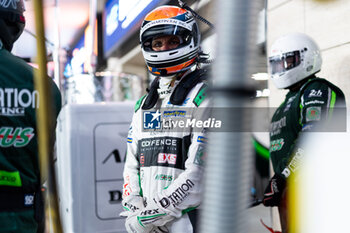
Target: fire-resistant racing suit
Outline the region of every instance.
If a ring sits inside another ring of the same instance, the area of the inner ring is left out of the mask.
[[[327,122],[331,123],[334,115],[338,114],[336,119],[345,119],[345,98],[343,92],[337,87],[325,79],[318,78],[311,76],[298,91],[289,91],[286,96],[284,101],[275,112],[272,118],[270,128],[270,155],[275,175],[274,177],[279,181],[275,183],[276,188],[281,194],[281,200],[278,207],[282,226],[282,232],[288,232],[288,228],[287,193],[284,187],[286,182],[285,180],[297,171],[301,164],[302,158],[305,152],[298,141],[302,133],[319,131],[322,123],[324,127]],[[323,128],[329,130],[346,130],[345,121],[339,122],[339,126],[332,128]],[[342,114],[344,118],[338,117]]]
[[[313,76],[297,91],[292,91],[288,92],[284,101],[275,112],[271,121],[270,132],[270,155],[274,171],[280,175],[282,175],[286,178],[299,167],[298,162],[298,157],[293,156],[298,150],[296,141],[301,133],[315,130],[315,124],[321,121],[331,120],[334,113],[345,113],[345,99],[343,92],[337,87],[325,79],[317,78]]]
[[[137,102],[128,137],[126,162],[124,170],[123,205],[126,210],[137,209],[137,202],[141,201],[146,206],[152,203],[169,217],[164,220],[163,232],[194,232],[188,213],[200,205],[201,200],[204,146],[205,137],[203,127],[194,129],[193,122],[208,120],[208,111],[206,111],[209,101],[206,97],[207,85],[201,81],[193,81],[198,75],[198,70],[182,78],[180,82],[168,96],[155,102],[153,107],[146,109],[145,105],[151,98],[147,99],[152,93],[152,86],[149,93]],[[173,127],[171,131],[163,129],[167,119],[182,120],[186,114],[193,123],[186,127]],[[182,85],[189,76],[187,83],[192,80],[192,87],[188,91],[184,91],[189,85]],[[177,104],[173,104],[173,99],[183,99]],[[141,215],[153,215],[150,211],[144,214],[141,209]],[[159,129],[155,130],[147,130],[148,128]]]
[[[34,69],[21,59],[13,55],[7,50],[3,48],[0,39],[0,232],[23,233],[37,233],[38,222],[44,221],[42,200],[40,196],[41,190],[39,166],[38,160],[37,129],[36,110],[40,107],[39,98],[40,93],[34,89]],[[52,107],[53,113],[52,125],[55,125],[57,115],[61,107],[61,96],[59,90],[50,78],[49,85],[54,103]],[[50,136],[54,136],[54,128],[51,128],[52,135],[46,135],[53,140]]]

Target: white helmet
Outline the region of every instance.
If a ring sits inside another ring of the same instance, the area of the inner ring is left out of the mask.
[[[187,10],[174,6],[165,5],[157,8],[150,12],[145,18],[141,27],[140,36],[140,41],[143,55],[148,68],[149,72],[157,76],[168,76],[188,70],[197,63],[200,40],[200,34],[198,26],[192,14]],[[176,35],[182,43],[177,48],[165,51],[154,51],[151,45],[153,39],[165,35]]]
[[[273,81],[277,88],[284,89],[282,88],[287,88],[300,81],[320,71],[322,63],[322,60],[319,48],[313,39],[306,35],[301,33],[293,33],[281,37],[274,42],[271,48],[271,52],[269,58],[269,71]]]

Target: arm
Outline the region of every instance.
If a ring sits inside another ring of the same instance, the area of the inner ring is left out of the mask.
[[[188,150],[187,159],[185,162],[185,170],[168,187],[157,194],[157,201],[162,209],[178,219],[185,213],[199,206],[201,202],[202,182],[204,169],[203,165],[205,141],[205,137],[204,128],[192,128],[190,136],[191,138],[191,143]],[[209,118],[209,100],[205,98],[205,94],[202,93],[204,101],[200,103],[199,107],[193,107],[192,118],[193,119],[205,121]]]
[[[264,206],[278,206],[280,202],[283,191],[286,185],[286,179],[296,172],[300,166],[304,155],[304,151],[301,142],[304,133],[311,132],[316,132],[319,130],[329,130],[329,131],[341,129],[339,126],[334,127],[331,123],[335,123],[335,119],[339,120],[333,116],[336,114],[340,114],[345,113],[345,100],[344,95],[340,89],[324,81],[315,81],[306,87],[303,91],[300,97],[300,102],[299,109],[297,113],[299,118],[300,130],[297,139],[291,147],[289,151],[289,160],[282,161],[281,168],[282,166],[281,173],[276,173],[271,179],[264,193]],[[346,118],[339,118],[344,120]]]
[[[335,130],[341,130],[343,125],[334,125],[342,122],[335,122],[335,119],[341,119],[345,120],[345,118],[339,118],[334,116],[345,113],[345,99],[344,95],[340,89],[330,84],[327,85],[323,82],[313,82],[303,92],[300,101],[300,120],[301,130],[299,133],[298,138],[290,150],[290,154],[289,161],[283,166],[285,167],[282,171],[282,176],[287,179],[291,174],[296,172],[299,169],[301,161],[304,155],[304,151],[301,144],[301,139],[304,133],[321,131],[326,132],[331,132]]]
[[[123,194],[122,198],[123,198],[122,204],[125,211],[121,213],[121,216],[128,216],[132,213],[144,207],[143,203],[142,192],[139,181],[139,163],[137,159],[137,153],[136,155],[137,150],[138,134],[140,132],[139,127],[140,111],[138,111],[133,114],[132,122],[130,126],[127,141],[127,151],[126,158],[123,175],[124,180],[123,189]]]

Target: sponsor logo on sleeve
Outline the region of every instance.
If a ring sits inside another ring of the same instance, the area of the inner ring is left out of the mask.
[[[184,183],[180,185],[177,189],[168,196],[163,198],[159,201],[161,205],[163,208],[167,208],[171,205],[173,205],[175,207],[182,203],[186,198],[189,194],[190,191],[194,188],[195,184],[189,179],[187,179]]]
[[[312,130],[313,126],[313,124],[304,124],[302,127],[302,131],[307,131]]]
[[[204,148],[203,146],[199,146],[196,153],[194,161],[194,164],[200,165],[200,166],[204,165],[204,158],[206,157],[206,153],[204,152]]]
[[[315,121],[319,121],[321,118],[321,107],[308,107],[306,110],[306,122]]]
[[[305,102],[305,106],[306,106],[313,104],[321,104],[321,105],[325,103],[324,101],[317,100],[313,100],[311,101]]]
[[[290,176],[291,172],[294,172],[300,167],[301,163],[302,158],[303,160],[304,154],[304,150],[300,148],[299,147],[297,151],[294,155],[293,158],[286,168],[282,171],[282,173],[287,179]]]
[[[308,98],[315,97],[322,97],[323,92],[321,90],[317,90],[314,89],[310,90],[308,93],[307,91],[308,97]]]
[[[198,136],[197,141],[197,142],[204,143],[206,142],[206,138],[202,136]]]
[[[282,138],[280,139],[279,139],[271,141],[270,146],[270,152],[278,151],[281,150],[284,144],[284,139]]]

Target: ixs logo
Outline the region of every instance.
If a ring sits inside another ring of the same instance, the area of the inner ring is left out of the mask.
[[[28,89],[6,88],[0,88],[0,115],[5,116],[23,116],[25,113],[25,108],[30,108],[34,109],[39,107],[39,95],[38,91],[33,91]]]
[[[163,164],[167,163],[170,164],[176,164],[176,160],[177,156],[176,154],[163,153],[159,153],[158,156],[158,163]]]
[[[17,147],[23,147],[27,145],[31,140],[34,136],[34,129],[30,127],[24,128],[19,127],[15,128],[11,127],[1,127],[0,130],[0,147],[8,147],[12,146]]]
[[[143,128],[146,129],[161,129],[161,114],[158,109],[155,113],[155,111],[147,111],[143,112]]]

